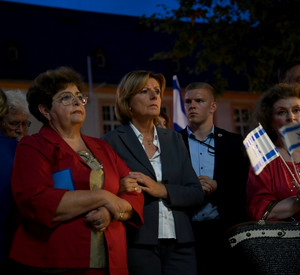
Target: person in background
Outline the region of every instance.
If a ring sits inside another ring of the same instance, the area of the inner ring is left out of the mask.
[[[9,90],[4,92],[7,98],[8,107],[8,111],[2,118],[0,122],[0,130],[3,135],[17,140],[19,141],[23,136],[27,135],[27,130],[31,123],[28,119],[30,114],[29,115],[28,105],[25,94],[19,90]]]
[[[163,128],[169,128],[170,126],[170,121],[169,117],[166,112],[161,109],[156,125]]]
[[[1,151],[0,160],[0,222],[0,273],[1,273],[9,269],[11,263],[8,257],[12,236],[14,232],[15,226],[15,216],[14,214],[15,206],[11,190],[11,173],[16,149],[18,142],[17,140],[4,136],[0,131],[0,153]],[[9,108],[6,96],[2,89],[0,89],[0,124],[5,116],[7,115]]]
[[[3,90],[0,87],[0,118],[1,118],[7,113],[8,109],[7,98]]]
[[[278,129],[287,124],[300,122],[300,86],[297,84],[283,84],[281,83],[274,86],[264,93],[259,100],[254,111],[253,116],[256,121],[260,123],[282,156],[275,159],[266,166],[259,175],[256,175],[252,167],[250,168],[247,186],[247,210],[251,220],[259,220],[263,217],[266,219],[284,220],[295,219],[300,221],[300,209],[299,192],[297,186],[293,183],[294,179],[292,175],[295,171],[293,165],[290,155],[286,149]],[[300,153],[293,155],[295,166],[299,172],[300,167]],[[284,159],[287,165],[284,164],[282,158]]]
[[[285,63],[282,67],[279,72],[279,83],[286,83],[290,84],[295,83],[300,84],[300,57],[297,57]]]
[[[144,224],[140,229],[128,228],[127,234],[128,254],[128,266],[130,274],[153,275],[178,275],[187,274],[192,275],[196,274],[196,262],[194,246],[194,240],[189,213],[192,209],[201,205],[203,201],[204,194],[193,169],[186,149],[180,134],[172,130],[156,127],[154,121],[159,116],[162,98],[165,88],[165,79],[163,75],[148,71],[140,70],[127,73],[120,82],[117,91],[117,97],[115,107],[116,116],[122,125],[116,129],[103,136],[124,160],[132,171],[129,176],[133,181],[137,180],[145,196],[144,215]],[[126,185],[128,191],[133,190],[135,185]]]
[[[246,185],[249,168],[249,161],[243,145],[243,138],[241,135],[229,132],[214,125],[214,115],[217,109],[216,95],[216,91],[210,84],[201,82],[196,82],[188,85],[185,90],[184,101],[185,110],[187,117],[188,123],[187,127],[180,132],[189,151],[193,167],[205,193],[205,203],[199,208],[195,212],[192,218],[192,223],[196,241],[198,268],[199,274],[202,274],[202,265],[209,265],[210,274],[222,274],[226,269],[231,271],[232,262],[225,260],[221,262],[224,264],[216,264],[216,259],[227,259],[229,249],[226,237],[226,229],[233,225],[247,220],[246,209]]]
[[[80,75],[72,69],[67,67],[62,67],[47,71],[37,76],[27,93],[27,97],[30,111],[43,125],[38,134],[23,137],[17,147],[12,175],[12,191],[21,217],[21,221],[14,236],[9,257],[19,264],[19,268],[23,274],[41,274],[56,272],[60,274],[97,274],[128,275],[126,252],[126,235],[123,222],[128,222],[132,226],[141,226],[143,221],[142,213],[143,209],[143,194],[139,193],[134,190],[130,192],[120,192],[120,181],[127,181],[126,177],[130,171],[126,164],[104,140],[86,136],[81,133],[81,128],[86,116],[85,106],[87,99],[83,92],[83,83]],[[137,182],[131,179],[131,183],[137,186]]]

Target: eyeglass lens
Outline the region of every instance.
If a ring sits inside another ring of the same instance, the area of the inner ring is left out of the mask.
[[[60,98],[60,102],[61,100],[62,104],[66,106],[72,104],[74,99],[78,98],[83,105],[86,105],[87,101],[88,98],[84,95],[80,93],[79,93],[75,95],[73,93],[69,92],[70,93],[64,93]]]
[[[30,127],[31,123],[31,121],[9,121],[8,123],[11,127],[15,128],[15,129],[20,127],[21,125],[24,129],[26,127]]]

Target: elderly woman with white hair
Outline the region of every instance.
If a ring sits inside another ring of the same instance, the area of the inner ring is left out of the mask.
[[[27,130],[30,125],[30,121],[28,119],[30,114],[28,108],[28,104],[26,100],[26,94],[19,90],[9,90],[4,92],[7,99],[8,109],[7,113],[3,115],[0,119],[0,131],[4,136],[18,140],[20,140],[23,136],[27,135]]]
[[[15,93],[19,95],[19,92],[12,91],[8,92],[4,92],[1,88],[0,91],[0,124],[1,128],[0,133],[0,178],[1,176],[0,185],[0,270],[4,270],[9,268],[10,262],[8,258],[9,250],[13,232],[14,226],[14,212],[15,206],[11,190],[11,175],[14,158],[16,149],[18,142],[16,139],[3,135],[9,132],[6,129],[6,121],[11,120],[12,118],[12,109],[9,109],[11,103],[12,102],[8,100],[11,99],[11,95]],[[24,102],[24,96],[22,93],[22,102]],[[9,98],[5,95],[8,94]],[[26,105],[27,103],[25,98],[25,100]],[[1,133],[3,130],[3,134]]]

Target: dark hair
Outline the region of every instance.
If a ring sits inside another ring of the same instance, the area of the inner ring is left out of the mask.
[[[273,130],[271,125],[273,118],[273,107],[276,102],[282,99],[290,98],[291,97],[295,97],[300,98],[300,84],[287,84],[281,83],[277,84],[262,94],[255,107],[252,117],[252,128],[258,127],[259,122],[265,130],[272,141],[276,142],[278,137],[274,130]]]
[[[39,104],[44,104],[50,110],[52,107],[52,100],[54,95],[65,88],[69,84],[73,84],[77,87],[79,91],[83,92],[83,81],[81,75],[72,69],[68,67],[60,67],[54,70],[49,70],[37,76],[34,80],[27,93],[27,100],[29,104],[29,109],[33,116],[44,124],[48,123],[48,121],[40,112],[38,108]]]
[[[208,83],[204,82],[193,82],[195,83],[191,83],[185,88],[185,92],[190,91],[188,90],[205,89],[210,91],[212,96],[213,96],[214,102],[216,99],[216,90],[213,86]]]
[[[133,71],[126,74],[122,79],[118,86],[117,91],[117,97],[115,105],[115,113],[118,120],[123,124],[127,124],[132,120],[132,115],[129,104],[132,98],[139,92],[143,89],[147,82],[149,78],[153,78],[159,83],[160,89],[160,95],[162,99],[165,89],[165,85],[166,83],[165,78],[162,74],[158,73],[154,73],[150,71],[139,70],[137,71]]]
[[[289,73],[290,69],[294,67],[295,66],[300,65],[300,57],[296,57],[291,60],[288,61],[280,68],[278,78],[279,83],[289,83],[289,79],[290,77]]]
[[[166,112],[161,108],[159,116],[165,119],[166,123],[166,128],[169,128],[170,126],[170,119]]]

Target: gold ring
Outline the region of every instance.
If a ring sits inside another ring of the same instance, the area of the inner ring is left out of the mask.
[[[124,214],[125,213],[121,212],[119,214],[120,218],[123,218]]]
[[[139,189],[136,187],[134,187],[134,191],[137,191]]]

